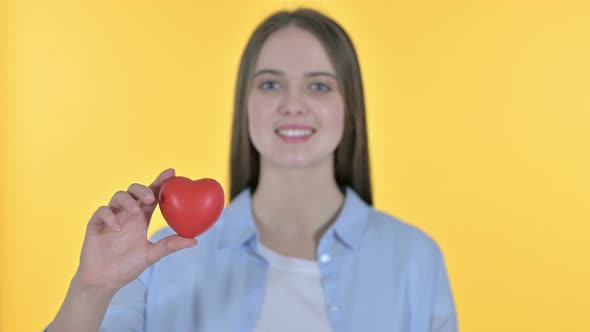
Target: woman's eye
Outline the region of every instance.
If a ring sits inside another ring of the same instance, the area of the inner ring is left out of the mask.
[[[323,83],[315,83],[310,86],[311,90],[318,91],[330,91],[330,87],[327,85]]]
[[[275,89],[279,87],[279,83],[278,82],[270,81],[266,81],[262,83],[261,82],[260,87],[261,89],[266,90]]]

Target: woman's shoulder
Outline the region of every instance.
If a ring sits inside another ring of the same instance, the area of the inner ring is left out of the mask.
[[[437,256],[441,256],[441,250],[439,245],[433,236],[428,233],[422,228],[387,212],[376,208],[370,208],[368,219],[367,235],[401,249],[406,252],[411,252]]]

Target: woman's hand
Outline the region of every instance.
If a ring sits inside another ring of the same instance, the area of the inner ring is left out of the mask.
[[[175,234],[162,239],[155,243],[151,243],[147,237],[147,230],[153,213],[158,203],[157,200],[160,188],[163,182],[174,175],[174,169],[169,169],[162,172],[149,187],[139,184],[133,184],[125,191],[120,191],[114,194],[108,206],[102,206],[95,212],[88,223],[81,254],[79,266],[74,279],[80,287],[109,291],[115,291],[135,279],[152,264],[165,256],[181,249],[193,246],[197,243],[195,239],[185,238]]]

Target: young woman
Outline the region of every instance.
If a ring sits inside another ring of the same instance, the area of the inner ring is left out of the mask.
[[[301,9],[291,12],[278,12],[266,19],[253,33],[242,56],[236,88],[231,157],[231,201],[214,227],[196,240],[181,238],[168,228],[159,231],[148,242],[147,229],[162,182],[174,175],[174,170],[166,170],[148,187],[137,183],[114,195],[109,205],[99,208],[89,221],[79,265],[63,304],[48,330],[52,332],[77,331],[196,331],[211,332],[234,331],[412,331],[457,331],[455,307],[442,254],[436,243],[422,231],[372,207],[363,89],[359,67],[353,44],[343,29],[333,20],[314,10]]]

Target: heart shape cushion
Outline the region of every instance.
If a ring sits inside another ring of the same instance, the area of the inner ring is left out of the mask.
[[[193,238],[207,231],[219,218],[222,212],[225,201],[224,193],[223,189],[219,183],[213,179],[206,178],[193,181],[185,177],[178,176],[167,179],[161,186],[159,196],[159,206],[163,216],[170,227],[179,235],[186,238]]]

